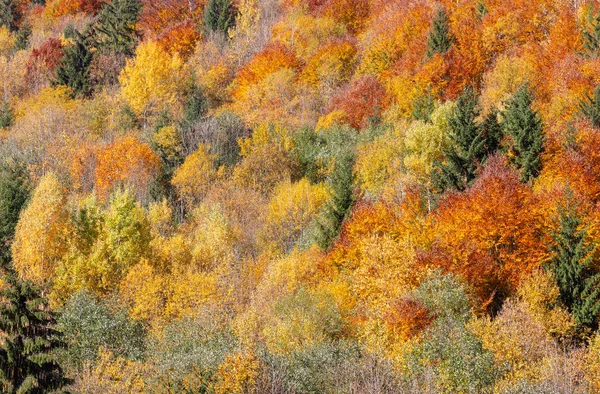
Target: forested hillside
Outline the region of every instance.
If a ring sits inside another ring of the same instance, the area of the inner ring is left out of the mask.
[[[7,393],[303,393],[432,393],[563,394],[600,393],[600,1],[569,0],[0,0],[0,391]]]

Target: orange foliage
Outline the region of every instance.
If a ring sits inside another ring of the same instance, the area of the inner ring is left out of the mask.
[[[146,36],[155,38],[160,36],[166,31],[174,29],[177,25],[190,23],[197,27],[200,23],[206,0],[142,0],[143,6],[138,26]]]
[[[364,127],[368,124],[369,118],[377,115],[386,107],[387,103],[386,91],[376,78],[372,76],[364,76],[353,80],[349,86],[332,99],[329,112],[336,110],[342,110],[345,114],[345,118],[348,124],[357,129]]]
[[[98,153],[97,162],[97,166],[95,172],[95,184],[97,191],[101,197],[107,199],[114,186],[133,186],[135,191],[145,196],[145,194],[149,185],[157,174],[160,167],[160,162],[158,156],[152,151],[148,145],[141,142],[135,137],[130,135],[116,140]]]
[[[187,21],[176,24],[162,32],[158,38],[158,43],[162,46],[164,50],[172,53],[176,53],[184,59],[190,56],[194,52],[197,42],[200,40],[201,36],[198,31],[198,27],[191,21]]]
[[[108,0],[57,0],[48,5],[50,9],[53,16],[58,17],[69,15],[74,15],[78,13],[85,13],[95,15]]]

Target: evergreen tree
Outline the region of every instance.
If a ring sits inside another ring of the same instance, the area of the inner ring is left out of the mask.
[[[7,162],[0,166],[0,267],[7,267],[10,262],[10,244],[14,235],[20,213],[28,198],[30,193],[28,174],[23,164],[11,162]]]
[[[581,114],[586,118],[592,123],[594,127],[600,127],[600,84],[594,89],[592,97],[589,93],[586,93],[586,98],[580,101],[580,105],[579,106]]]
[[[477,16],[480,21],[484,19],[483,18],[488,12],[488,10],[484,0],[479,0],[476,7]]]
[[[580,54],[593,59],[597,58],[600,53],[600,12],[594,12],[594,1],[588,1],[587,18],[587,25],[582,28],[581,35],[584,51]]]
[[[0,330],[6,335],[0,348],[0,383],[3,389],[2,393],[23,393],[38,394],[53,392],[63,387],[69,383],[61,367],[56,361],[53,355],[54,351],[63,346],[60,333],[54,329],[56,323],[54,316],[49,310],[46,300],[40,296],[38,291],[31,282],[19,279],[14,271],[9,270],[8,274],[4,276],[5,286],[0,292],[0,297],[4,300],[0,307]]]
[[[32,33],[32,26],[28,23],[24,23],[19,29],[16,35],[15,42],[14,46],[15,50],[23,50],[28,47],[30,38]]]
[[[442,149],[446,158],[446,163],[437,163],[438,170],[434,174],[434,181],[441,190],[450,189],[464,190],[475,179],[478,166],[484,163],[487,157],[498,149],[501,136],[501,130],[497,121],[497,113],[493,112],[485,118],[481,124],[477,124],[477,119],[480,115],[480,110],[478,106],[478,100],[475,91],[472,87],[467,87],[458,99],[456,108],[448,120],[450,130],[449,135],[451,143],[448,148]]]
[[[424,122],[430,122],[431,115],[434,111],[435,107],[435,101],[433,97],[430,92],[427,93],[419,96],[414,100],[413,105],[412,111],[411,115],[414,120],[420,120]]]
[[[12,125],[14,116],[13,112],[9,105],[5,102],[0,108],[0,129],[9,127]]]
[[[94,30],[98,48],[114,54],[121,54],[129,57],[133,56],[138,40],[138,34],[136,27],[143,5],[141,0],[113,0],[105,4],[100,11],[94,26]]]
[[[15,1],[13,0],[0,0],[0,26],[4,26],[12,31],[16,31],[18,28],[18,14]]]
[[[542,121],[536,111],[531,108],[533,100],[527,84],[524,84],[508,103],[502,124],[506,134],[512,136],[511,159],[513,163],[519,170],[521,174],[521,182],[527,182],[538,175],[541,169],[541,155],[545,138],[543,132],[543,126]]]
[[[56,67],[55,78],[52,82],[53,86],[62,85],[72,88],[74,96],[81,96],[85,97],[90,95],[92,88],[90,80],[90,68],[92,60],[92,54],[88,48],[89,44],[87,39],[80,32],[74,32],[74,44],[64,49],[64,56],[57,68]]]
[[[227,36],[228,31],[235,26],[235,9],[231,0],[208,0],[203,15],[203,22],[206,29],[215,32],[221,32]]]
[[[598,315],[600,311],[600,275],[592,270],[592,254],[597,246],[588,242],[588,235],[586,230],[581,228],[581,220],[578,214],[576,205],[570,192],[567,196],[567,203],[558,207],[558,227],[552,234],[555,244],[550,249],[552,256],[547,267],[553,274],[560,291],[560,300],[572,314],[577,324],[582,327],[597,328],[598,324]]]
[[[353,151],[349,149],[338,154],[335,158],[334,168],[329,181],[332,192],[332,196],[330,201],[322,212],[320,220],[317,221],[317,231],[316,242],[324,251],[331,246],[338,235],[342,224],[351,209],[353,202],[353,172],[354,156]]]
[[[432,21],[432,26],[429,33],[427,56],[431,59],[435,53],[444,54],[449,51],[454,41],[454,38],[450,31],[449,20],[446,11],[442,8],[440,8]]]

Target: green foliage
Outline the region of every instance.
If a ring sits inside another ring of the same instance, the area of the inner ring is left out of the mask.
[[[598,315],[600,311],[600,274],[594,271],[592,267],[592,254],[597,245],[588,242],[588,234],[586,230],[581,228],[581,219],[578,214],[578,207],[569,190],[566,203],[558,207],[558,219],[557,228],[551,233],[555,243],[549,248],[552,255],[547,267],[553,274],[560,291],[560,300],[572,314],[577,324],[581,327],[588,327],[594,329],[598,327]]]
[[[495,111],[487,116],[480,126],[477,122],[477,118],[481,115],[476,94],[472,87],[468,87],[458,99],[456,107],[448,119],[449,129],[448,136],[451,142],[449,146],[442,148],[446,160],[445,164],[437,162],[438,170],[434,175],[434,180],[440,189],[450,189],[465,190],[475,178],[478,167],[484,163],[488,155],[492,154],[499,146],[501,129],[498,124]]]
[[[408,370],[403,379],[421,392],[454,393],[493,393],[493,384],[499,373],[494,364],[493,354],[483,348],[481,341],[470,332],[466,325],[472,314],[466,289],[455,277],[435,271],[415,291],[413,296],[424,305],[435,319],[431,326],[423,333],[422,340],[408,355],[407,364]]]
[[[16,31],[18,28],[18,21],[19,17],[18,15],[16,2],[13,0],[0,0],[0,26],[4,26],[12,31]]]
[[[435,100],[433,96],[428,91],[428,93],[418,96],[413,103],[413,106],[411,115],[414,120],[419,120],[425,122],[430,122],[431,116],[435,109]]]
[[[30,193],[30,188],[28,176],[25,166],[20,163],[10,162],[3,163],[0,167],[0,266],[6,268],[10,262],[10,244],[14,235],[20,212],[25,205]]]
[[[208,0],[204,10],[203,19],[204,25],[207,30],[215,32],[222,32],[226,37],[229,31],[235,26],[235,20],[236,12],[232,0]]]
[[[477,3],[476,10],[477,16],[480,21],[482,20],[484,16],[488,13],[488,10],[484,0],[479,0]]]
[[[13,122],[14,116],[14,114],[12,108],[5,102],[0,109],[0,129],[7,128],[11,126]]]
[[[55,319],[53,313],[49,311],[47,302],[31,282],[18,279],[15,271],[10,271],[4,278],[6,287],[0,292],[0,296],[4,301],[0,306],[0,330],[6,335],[0,348],[0,381],[3,393],[47,393],[61,388],[69,382],[53,354],[55,350],[63,346],[60,332],[55,329]]]
[[[451,33],[450,30],[448,15],[444,9],[440,8],[434,17],[429,35],[428,42],[427,56],[430,58],[437,53],[442,55],[449,51],[453,44],[454,38]]]
[[[63,85],[72,89],[74,96],[86,97],[90,95],[92,90],[92,86],[90,80],[90,67],[93,56],[89,49],[89,44],[88,39],[78,32],[75,32],[74,44],[64,49],[64,56],[60,64],[56,68],[54,81],[52,81],[53,85]]]
[[[590,0],[587,4],[587,24],[581,29],[581,34],[583,50],[582,54],[586,57],[594,59],[597,58],[600,53],[600,10],[596,12],[594,10],[594,2]]]
[[[86,290],[82,290],[71,297],[61,311],[58,321],[57,329],[63,333],[68,346],[60,352],[65,364],[78,368],[82,366],[84,362],[95,362],[100,348],[108,349],[114,353],[131,360],[141,360],[145,351],[145,332],[141,323],[133,320],[127,315],[127,311],[109,307]]]
[[[15,39],[14,49],[18,51],[18,50],[22,50],[27,49],[32,33],[32,28],[31,24],[27,23],[23,23],[17,32]]]
[[[600,84],[593,90],[593,97],[587,92],[585,99],[581,100],[579,106],[581,114],[591,122],[594,127],[600,127]]]
[[[143,5],[141,0],[114,0],[105,3],[98,15],[97,20],[94,26],[94,31],[98,48],[109,53],[116,54],[121,54],[127,56],[133,56],[138,42],[138,34],[136,27],[140,14]]]
[[[513,164],[517,167],[520,172],[520,177],[522,182],[527,182],[538,176],[541,169],[541,155],[544,149],[545,137],[543,133],[543,124],[541,119],[537,112],[531,108],[533,98],[531,93],[527,84],[525,84],[519,90],[508,102],[506,111],[503,115],[502,125],[506,134],[512,136],[512,143],[510,157]]]

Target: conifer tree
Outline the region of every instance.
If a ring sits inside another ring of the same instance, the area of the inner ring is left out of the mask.
[[[12,124],[14,115],[12,110],[6,101],[0,108],[0,129],[10,127]]]
[[[527,84],[524,84],[508,103],[502,124],[504,130],[506,134],[512,137],[512,144],[510,154],[511,160],[520,172],[520,177],[522,182],[527,182],[538,175],[541,169],[541,155],[544,149],[543,145],[545,138],[543,132],[543,126],[541,118],[535,110],[531,108],[533,99]]]
[[[14,235],[21,210],[24,206],[29,196],[29,183],[27,171],[22,164],[13,162],[7,162],[0,166],[0,267],[7,267],[10,262],[10,244]]]
[[[600,127],[600,84],[593,90],[593,97],[588,92],[585,99],[580,101],[580,111],[584,117],[588,119],[592,123],[594,127]]]
[[[12,31],[16,31],[18,28],[18,15],[15,0],[0,0],[0,27],[4,26]]]
[[[78,32],[74,32],[74,44],[65,49],[63,58],[56,69],[55,79],[52,82],[54,86],[59,85],[63,85],[72,89],[74,96],[79,96],[86,97],[90,95],[92,88],[90,80],[90,68],[92,60],[92,54],[89,49],[88,39]]]
[[[130,57],[134,55],[139,36],[136,27],[143,5],[141,0],[113,0],[105,4],[99,12],[94,28],[97,47],[109,53],[120,54]]]
[[[15,50],[23,50],[28,47],[30,38],[32,33],[32,26],[28,23],[24,23],[19,29],[17,33],[15,38],[15,42],[14,46]]]
[[[4,276],[5,286],[0,292],[0,297],[4,300],[0,307],[0,330],[6,335],[0,348],[0,383],[2,387],[2,392],[11,394],[24,393],[39,394],[52,392],[62,388],[69,383],[61,367],[55,359],[53,352],[63,346],[60,333],[54,328],[56,323],[54,316],[49,310],[46,300],[40,296],[39,292],[31,282],[20,279],[12,269]]]
[[[454,38],[450,31],[449,20],[446,11],[442,8],[440,8],[434,17],[429,34],[427,55],[430,59],[435,53],[444,54],[449,51],[454,41]]]
[[[597,328],[598,324],[598,315],[600,311],[600,274],[592,270],[592,254],[596,246],[588,241],[588,234],[586,230],[581,228],[581,220],[577,211],[577,206],[570,192],[568,192],[566,203],[558,207],[558,219],[557,228],[552,234],[555,244],[550,249],[552,256],[547,267],[553,274],[560,291],[560,298],[562,302],[572,314],[577,324],[582,327]]]
[[[594,2],[589,0],[587,7],[587,25],[583,27],[581,34],[583,50],[582,55],[586,57],[594,59],[597,58],[600,53],[600,12],[594,12]]]
[[[203,17],[203,22],[206,29],[215,32],[221,32],[227,36],[229,30],[235,26],[235,10],[231,0],[208,0],[207,4],[204,10]]]

